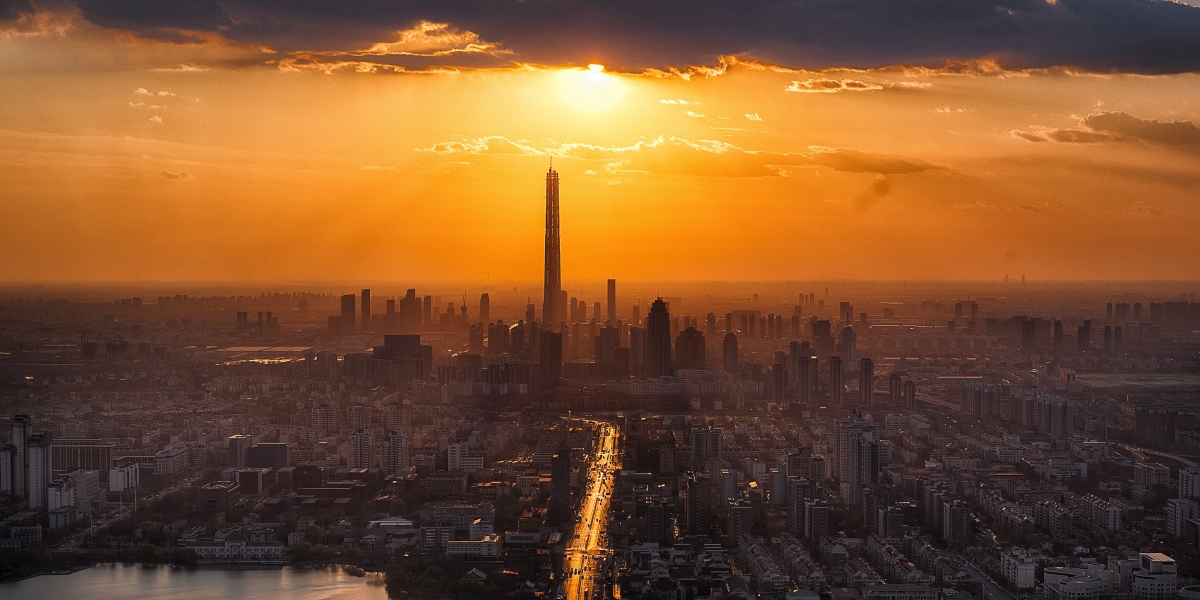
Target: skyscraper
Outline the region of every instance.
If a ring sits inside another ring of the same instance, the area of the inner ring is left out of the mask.
[[[562,334],[542,329],[539,333],[540,376],[544,382],[542,388],[552,388],[556,386],[562,374],[563,354]]]
[[[12,421],[12,444],[14,448],[13,457],[12,480],[12,492],[14,497],[23,498],[27,496],[28,444],[29,438],[33,435],[32,420],[28,415],[21,414],[14,417]]]
[[[796,380],[798,402],[807,407],[811,401],[811,397],[815,376],[815,358],[802,352],[797,358],[797,382]]]
[[[479,305],[479,322],[486,324],[491,324],[490,315],[490,298],[487,292],[481,294]]]
[[[341,297],[341,321],[344,332],[352,332],[356,329],[355,324],[355,298],[354,294],[346,294]]]
[[[723,342],[723,367],[726,372],[736,372],[738,368],[739,357],[738,354],[738,342],[736,334],[731,332],[725,334]]]
[[[831,406],[840,408],[843,404],[843,400],[844,386],[842,368],[842,358],[837,356],[832,356],[829,360],[829,389]]]
[[[551,167],[546,174],[546,217],[544,279],[543,321],[549,327],[556,323],[565,316],[558,314],[559,303],[561,292],[560,233],[559,175]]]
[[[856,350],[857,336],[855,331],[851,326],[847,325],[841,330],[839,340],[840,354],[849,364],[850,368],[853,368],[856,361]]]
[[[371,292],[369,288],[365,288],[361,290],[361,309],[362,313],[361,317],[362,327],[361,326],[362,331],[367,332],[371,331]]]
[[[874,364],[872,359],[863,357],[860,362],[860,374],[859,378],[860,396],[860,405],[866,407],[872,407],[874,380]]]
[[[616,320],[616,279],[608,279],[607,284],[607,319],[611,324],[615,324]]]
[[[680,332],[676,339],[675,353],[677,366],[681,369],[705,369],[705,338],[695,327],[689,327]]]
[[[671,346],[671,331],[670,316],[665,303],[661,297],[653,301],[647,320],[647,361],[650,377],[669,376],[673,374]]]

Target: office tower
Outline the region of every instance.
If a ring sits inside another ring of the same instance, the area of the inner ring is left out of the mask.
[[[889,397],[889,407],[896,408],[902,406],[903,388],[903,381],[901,375],[894,371],[889,377],[888,385]]]
[[[490,316],[490,299],[488,293],[482,293],[480,297],[479,306],[479,322],[486,324],[491,323]]]
[[[914,409],[915,407],[916,385],[914,381],[909,380],[904,382],[903,386],[904,406],[908,409]]]
[[[431,296],[427,295],[423,297],[419,315],[414,314],[413,324],[410,331],[418,331],[418,324],[423,325],[427,328],[433,325],[432,310],[433,305]]]
[[[608,279],[607,284],[607,320],[615,324],[617,318],[616,309],[616,279]]]
[[[731,332],[725,334],[722,347],[723,369],[727,372],[733,373],[738,370],[739,355],[738,354],[738,340],[736,334]]]
[[[539,345],[540,375],[544,383],[542,387],[547,388],[552,388],[556,386],[562,375],[563,356],[562,339],[561,333],[544,330],[539,332]]]
[[[1064,334],[1063,325],[1061,320],[1055,320],[1053,324],[1053,348],[1055,352],[1060,352],[1063,350],[1064,338]]]
[[[371,321],[372,316],[371,311],[371,291],[367,288],[361,289],[361,309],[362,313],[361,318],[363,332],[371,332]]]
[[[871,407],[873,403],[874,373],[874,364],[872,359],[863,357],[860,362],[859,373],[860,405],[866,407]]]
[[[32,418],[23,414],[14,416],[12,423],[12,434],[13,458],[11,471],[12,475],[12,493],[15,498],[24,498],[28,495],[27,481],[28,459],[28,442],[33,433]]]
[[[646,330],[648,375],[652,377],[669,376],[673,374],[671,349],[671,329],[670,316],[665,303],[661,297],[654,301],[649,312]]]
[[[384,439],[382,447],[382,469],[385,476],[395,474],[409,465],[409,457],[408,434],[402,431],[395,431]]]
[[[840,495],[844,503],[857,504],[861,498],[862,487],[878,483],[879,461],[878,430],[875,424],[853,413],[850,418],[837,421],[835,425],[835,436],[837,468],[835,472],[840,486]]]
[[[694,327],[689,326],[676,336],[675,349],[675,366],[680,369],[705,369],[705,336]]]
[[[50,435],[45,433],[37,433],[29,436],[26,443],[27,459],[27,496],[30,508],[35,510],[47,508],[48,498],[48,490],[51,479],[50,451],[51,441]]]
[[[239,434],[228,437],[229,467],[237,469],[246,468],[248,465],[248,451],[252,442],[251,436]]]
[[[829,385],[830,401],[831,407],[838,408],[843,407],[843,399],[844,387],[842,369],[842,358],[837,356],[832,356],[829,360]]]
[[[344,332],[353,332],[355,329],[355,298],[354,294],[346,294],[341,296],[341,321]]]
[[[1090,320],[1085,320],[1084,323],[1077,328],[1077,348],[1079,352],[1088,352],[1091,348],[1091,325]]]
[[[796,359],[797,371],[797,382],[798,402],[805,406],[809,406],[812,399],[812,393],[815,382],[815,373],[816,367],[814,358],[802,352]]]
[[[569,450],[563,449],[552,456],[551,463],[551,481],[552,497],[560,501],[565,501],[569,500],[570,494],[570,475],[571,471]]]
[[[631,322],[635,325],[639,326],[643,324],[642,323],[640,313],[640,304],[633,306],[631,310],[632,318]]]
[[[350,468],[372,468],[374,465],[375,454],[374,437],[373,431],[369,429],[361,429],[349,435],[349,444],[350,448],[348,462]]]
[[[601,310],[602,304],[599,302],[593,302],[593,315],[592,320],[595,322],[600,322]]]
[[[559,176],[551,167],[546,175],[546,203],[544,281],[543,322],[549,325],[555,324],[566,316],[558,313],[561,292],[560,233]]]

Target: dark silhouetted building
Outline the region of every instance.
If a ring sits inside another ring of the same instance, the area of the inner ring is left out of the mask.
[[[673,375],[671,345],[671,332],[670,315],[662,298],[658,298],[652,303],[647,320],[646,335],[648,375],[653,377]]]
[[[371,293],[370,289],[365,288],[361,290],[361,309],[362,313],[361,318],[362,325],[361,329],[363,332],[367,332],[371,331]]]
[[[694,327],[689,326],[678,334],[676,339],[675,350],[675,366],[680,369],[705,369],[705,339],[703,334]]]
[[[727,372],[736,372],[738,368],[739,358],[738,340],[736,334],[731,332],[725,334],[722,347],[723,369]]]
[[[860,400],[861,405],[865,407],[871,407],[873,403],[874,373],[874,362],[869,358],[862,358],[860,361],[859,376]]]
[[[342,327],[345,332],[353,332],[355,329],[355,298],[354,294],[346,294],[341,297],[341,321]]]

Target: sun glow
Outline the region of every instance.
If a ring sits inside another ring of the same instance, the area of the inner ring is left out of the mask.
[[[619,77],[604,72],[604,66],[599,64],[589,64],[587,69],[575,68],[562,71],[558,78],[563,99],[575,107],[588,112],[604,111],[613,108],[624,96],[628,87]]]

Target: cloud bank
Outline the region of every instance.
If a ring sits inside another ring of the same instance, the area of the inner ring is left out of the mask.
[[[1100,72],[1171,73],[1200,71],[1200,8],[1166,0],[765,0],[750,2],[727,0],[352,0],[337,2],[299,0],[74,0],[84,19],[96,25],[178,43],[203,43],[207,35],[264,47],[287,56],[317,59],[348,54],[375,64],[465,66],[527,63],[550,65],[601,62],[612,68],[634,71],[711,64],[720,56],[732,56],[800,68],[875,67],[900,64],[936,66],[948,61],[992,57],[1009,68],[1071,67]],[[14,21],[35,10],[27,0],[4,0],[0,18]]]

